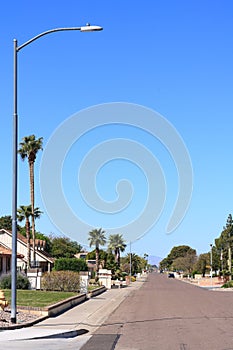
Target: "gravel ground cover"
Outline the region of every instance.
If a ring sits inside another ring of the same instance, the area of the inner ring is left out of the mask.
[[[3,312],[1,309],[0,314],[0,328],[7,328],[10,326],[16,325],[13,323],[11,321],[11,313],[10,309],[6,308]],[[16,316],[16,320],[17,324],[20,324],[30,322],[35,320],[39,318],[39,316],[34,314],[31,314],[27,312],[18,311]]]

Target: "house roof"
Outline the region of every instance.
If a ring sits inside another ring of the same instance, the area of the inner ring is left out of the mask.
[[[46,244],[46,241],[45,240],[35,239],[35,245],[41,247],[43,247],[44,248]],[[27,244],[27,238],[18,232],[17,233],[17,237],[18,239],[26,244]],[[30,239],[30,243],[32,246],[33,241],[34,240]],[[8,232],[10,232],[9,230]]]
[[[0,242],[0,255],[7,256],[11,256],[12,254],[12,250],[8,248],[7,248],[2,244]],[[17,258],[23,258],[24,256],[24,255],[17,253]]]
[[[41,257],[48,261],[52,263],[54,263],[54,258],[50,256],[50,254],[44,251],[40,250],[36,250],[35,252]],[[18,232],[17,233],[17,240],[22,243],[22,244],[27,245],[27,239],[23,235]],[[45,242],[41,240],[36,240],[35,242],[38,246],[42,247],[42,244],[41,242]],[[0,230],[1,231],[3,231],[7,233],[11,236],[12,236],[12,231],[7,230],[3,229]],[[43,248],[45,245],[44,243]],[[41,244],[37,244],[39,243],[41,243]],[[31,239],[30,241],[32,241]]]

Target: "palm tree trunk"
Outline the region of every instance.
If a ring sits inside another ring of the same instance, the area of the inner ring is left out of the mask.
[[[35,225],[34,208],[35,204],[34,203],[34,163],[33,161],[29,161],[30,181],[30,189],[31,207],[31,212],[32,210],[31,219],[32,225],[31,223],[32,231],[32,239],[33,257],[33,262],[35,262]]]
[[[116,248],[114,251],[115,261],[118,265],[118,251]]]
[[[99,266],[99,249],[100,248],[96,247],[96,273],[98,276]]]
[[[26,225],[25,223],[26,228],[26,232],[27,246],[27,269],[30,268],[30,259],[31,261],[30,256],[30,225],[29,218],[26,217]]]
[[[117,255],[117,261],[119,268],[120,266],[120,251],[118,248]]]

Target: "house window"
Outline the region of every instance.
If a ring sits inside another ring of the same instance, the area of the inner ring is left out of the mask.
[[[31,267],[34,268],[39,268],[40,266],[40,261],[31,261]]]
[[[4,258],[0,257],[0,274],[2,272],[3,266],[3,259]]]

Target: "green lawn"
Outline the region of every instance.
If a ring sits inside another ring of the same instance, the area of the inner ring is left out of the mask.
[[[24,290],[17,290],[17,305],[20,306],[41,307],[45,307],[56,303],[60,301],[76,295],[78,294],[74,292],[60,292],[46,291]],[[6,300],[8,301],[10,306],[11,300],[11,290],[3,290],[5,295]]]

